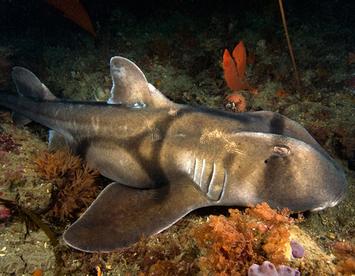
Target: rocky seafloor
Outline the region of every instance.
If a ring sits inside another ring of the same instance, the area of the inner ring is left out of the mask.
[[[59,97],[77,100],[107,100],[111,86],[108,64],[110,56],[119,55],[132,59],[146,73],[147,79],[172,100],[180,103],[225,109],[225,97],[231,93],[223,78],[222,57],[225,48],[231,50],[242,39],[248,51],[247,80],[255,92],[241,91],[247,102],[247,111],[268,110],[279,112],[302,124],[331,155],[342,165],[348,180],[348,192],[346,198],[336,207],[299,216],[272,210],[264,205],[246,209],[210,208],[194,212],[161,234],[144,238],[138,243],[122,251],[106,254],[83,253],[70,248],[61,240],[61,234],[88,206],[108,181],[89,169],[79,159],[61,151],[51,153],[47,152],[47,130],[34,122],[20,129],[12,123],[9,110],[0,109],[0,275],[97,275],[101,273],[106,275],[245,275],[252,264],[271,260],[275,265],[284,264],[299,270],[302,275],[350,275],[355,272],[354,248],[355,226],[355,97],[354,93],[355,49],[354,21],[346,17],[352,7],[326,3],[305,8],[302,4],[286,6],[290,32],[301,80],[301,88],[296,84],[277,7],[270,2],[263,2],[265,8],[252,10],[251,5],[224,3],[240,10],[234,12],[211,3],[199,11],[199,2],[189,1],[183,5],[176,1],[155,9],[148,5],[145,13],[127,4],[122,7],[108,3],[96,4],[92,1],[85,2],[97,32],[96,38],[77,27],[45,4],[29,1],[25,3],[0,2],[2,19],[0,42],[0,91],[15,91],[10,74],[12,67],[18,65],[29,68]],[[290,241],[295,241],[305,249],[302,258],[292,258]],[[25,25],[12,21],[15,14],[21,14]],[[343,16],[333,15],[334,7],[342,11]]]

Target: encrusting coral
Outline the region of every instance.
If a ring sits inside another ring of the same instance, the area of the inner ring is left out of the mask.
[[[332,247],[334,255],[336,256],[338,260],[339,260],[337,264],[337,269],[336,267],[338,273],[341,273],[341,275],[354,275],[355,271],[355,244],[353,244],[349,242],[336,242]]]
[[[202,225],[193,231],[194,238],[203,255],[199,259],[199,266],[202,272],[212,272],[221,275],[245,275],[247,268],[255,262],[262,262],[264,259],[256,253],[256,249],[254,246],[254,234],[252,230],[248,228],[240,212],[236,210],[230,210],[230,217],[229,219],[223,216],[211,216],[208,222]]]
[[[53,196],[53,206],[49,213],[53,216],[57,217],[61,220],[72,217],[79,211],[87,207],[94,199],[97,195],[98,189],[95,179],[99,174],[96,170],[90,168],[85,164],[81,160],[79,157],[73,155],[67,151],[59,151],[51,153],[45,151],[40,154],[35,161],[37,167],[37,171],[44,179],[53,181],[56,188],[56,192]]]
[[[264,237],[265,241],[262,247],[265,252],[269,258],[267,259],[276,264],[281,264],[287,261],[291,256],[290,236],[289,229],[289,225],[294,221],[288,216],[289,212],[286,208],[278,212],[270,208],[266,203],[258,204],[255,208],[246,209],[246,214],[254,218],[262,221],[263,225]],[[258,226],[260,230],[260,221]]]
[[[247,103],[245,97],[239,93],[237,92],[233,92],[232,94],[228,95],[225,99],[226,103],[225,106],[226,108],[235,112],[245,112],[247,107]]]
[[[294,221],[288,216],[290,212],[286,209],[278,212],[272,209],[265,203],[261,203],[254,208],[248,208],[244,213],[235,209],[229,209],[230,216],[228,218],[222,215],[218,216],[210,216],[208,221],[200,225],[192,230],[192,234],[196,243],[202,254],[198,261],[200,270],[207,273],[213,272],[214,275],[246,275],[249,267],[253,264],[262,262],[268,260],[277,265],[288,262],[291,253],[289,227]]]
[[[280,264],[286,262],[290,257],[290,247],[288,246],[289,242],[290,234],[288,230],[288,225],[278,225],[277,227],[273,227],[269,230],[267,235],[265,239],[265,243],[262,247],[265,252],[269,257],[269,260],[275,264]]]
[[[5,133],[0,133],[0,151],[3,152],[12,152],[16,154],[20,153],[19,152],[19,148],[21,145],[16,143],[11,136]]]

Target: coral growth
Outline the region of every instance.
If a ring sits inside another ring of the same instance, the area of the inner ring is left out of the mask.
[[[0,205],[0,221],[3,221],[8,219],[11,215],[11,210],[5,206],[1,204]]]
[[[246,110],[247,105],[246,100],[244,96],[237,92],[233,92],[233,93],[227,96],[225,100],[226,101],[225,106],[226,108],[231,110],[235,112],[245,112]]]
[[[45,179],[53,181],[57,191],[53,197],[54,203],[50,213],[53,217],[58,217],[62,220],[75,216],[75,213],[87,207],[93,200],[97,196],[98,189],[94,179],[100,174],[95,170],[90,168],[85,164],[83,164],[80,158],[72,155],[66,151],[58,151],[54,153],[42,152],[35,161],[37,168],[37,172]]]
[[[247,224],[242,215],[238,210],[230,210],[230,217],[228,218],[222,216],[211,216],[208,222],[193,230],[193,235],[195,240],[203,255],[199,259],[199,266],[202,272],[207,274],[212,271],[221,275],[238,275],[238,273],[245,275],[248,267],[254,263],[263,261],[264,259],[256,253],[256,249],[254,246],[254,234],[252,229],[248,228]]]
[[[288,261],[291,255],[290,239],[289,226],[293,221],[289,216],[290,213],[288,209],[284,209],[278,212],[270,208],[267,203],[263,203],[258,205],[254,208],[250,208],[246,210],[246,214],[258,220],[262,220],[264,224],[264,228],[268,229],[264,234],[264,244],[262,247],[267,255],[269,260],[276,264],[280,264]]]
[[[43,276],[44,274],[42,269],[38,268],[37,268],[33,271],[32,276]]]
[[[231,89],[232,93],[226,97],[225,102],[225,107],[235,112],[245,112],[247,105],[245,97],[239,93],[242,90],[247,90],[253,95],[258,95],[258,90],[254,88],[250,87],[246,79],[246,73],[247,56],[245,47],[242,41],[237,44],[237,46],[233,49],[232,56],[226,48],[223,55],[223,64],[224,78],[228,87]]]
[[[210,216],[208,221],[204,223],[192,230],[192,234],[202,255],[199,259],[199,266],[202,272],[213,272],[213,274],[226,275],[246,275],[248,268],[253,264],[269,260],[276,264],[286,263],[290,257],[289,234],[289,225],[294,221],[288,217],[288,211],[284,210],[279,212],[273,210],[265,203],[257,205],[255,208],[249,208],[243,213],[237,210],[230,209],[228,218],[224,216]]]
[[[293,219],[289,217],[290,213],[290,211],[286,208],[285,208],[280,211],[278,211],[271,209],[267,203],[262,203],[257,205],[253,208],[249,208],[246,210],[246,214],[250,216],[261,220],[265,222],[266,222],[267,225],[271,226],[275,224],[280,224],[284,223],[289,224],[293,222]]]
[[[279,98],[284,98],[288,96],[288,93],[283,89],[282,88],[278,89],[275,93],[275,96]]]
[[[338,264],[337,265],[337,272],[341,273],[341,275],[354,275],[355,271],[355,244],[353,244],[346,242],[336,242],[333,246],[333,250],[335,255],[339,260]]]
[[[16,143],[11,136],[5,133],[0,133],[0,152],[11,152],[17,154],[19,153],[19,148],[21,145]]]
[[[241,40],[234,49],[231,56],[228,50],[226,48],[223,55],[223,63],[224,77],[227,84],[229,88],[233,91],[238,91],[250,88],[246,80],[245,74],[247,58],[246,51],[245,47],[243,42]]]
[[[355,259],[354,257],[350,257],[340,262],[339,263],[337,267],[337,272],[341,273],[341,275],[354,275],[355,273]]]
[[[25,183],[26,181],[24,172],[24,168],[20,165],[10,170],[8,170],[4,172],[4,177],[2,185],[7,186],[12,185],[12,187]]]
[[[262,248],[266,253],[269,257],[270,261],[276,264],[280,264],[288,261],[290,254],[290,247],[288,246],[289,242],[290,235],[288,225],[279,225],[276,227],[272,227],[269,231],[265,239],[265,243]]]
[[[39,172],[42,177],[48,180],[51,180],[55,178],[60,178],[65,176],[71,169],[75,170],[81,166],[81,159],[73,155],[66,151],[58,151],[54,153],[49,153],[51,152],[44,151],[36,158],[35,162],[37,166],[36,170]]]

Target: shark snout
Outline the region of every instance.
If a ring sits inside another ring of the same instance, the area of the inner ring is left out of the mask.
[[[325,200],[324,203],[310,210],[313,211],[319,211],[329,207],[333,207],[339,204],[346,196],[347,189],[346,182],[346,178],[344,174],[339,172],[337,181],[333,181],[333,188],[328,194],[328,199]]]

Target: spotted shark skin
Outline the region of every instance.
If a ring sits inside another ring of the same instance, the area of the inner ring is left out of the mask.
[[[198,208],[215,205],[236,206],[250,206],[264,201],[276,208],[288,208],[294,211],[319,210],[336,205],[345,195],[347,185],[345,176],[341,168],[301,125],[279,114],[267,111],[251,112],[236,114],[205,108],[199,108],[173,103],[147,81],[142,71],[131,61],[122,57],[113,57],[110,62],[110,69],[113,82],[110,99],[106,102],[74,102],[57,99],[33,73],[23,67],[14,67],[12,76],[19,94],[1,93],[0,104],[14,111],[14,122],[21,125],[33,120],[51,129],[50,146],[65,145],[75,153],[80,155],[94,168],[114,182],[107,186],[81,217],[67,229],[63,236],[66,243],[79,250],[90,252],[108,252],[129,246],[143,237],[161,232],[190,212]]]

